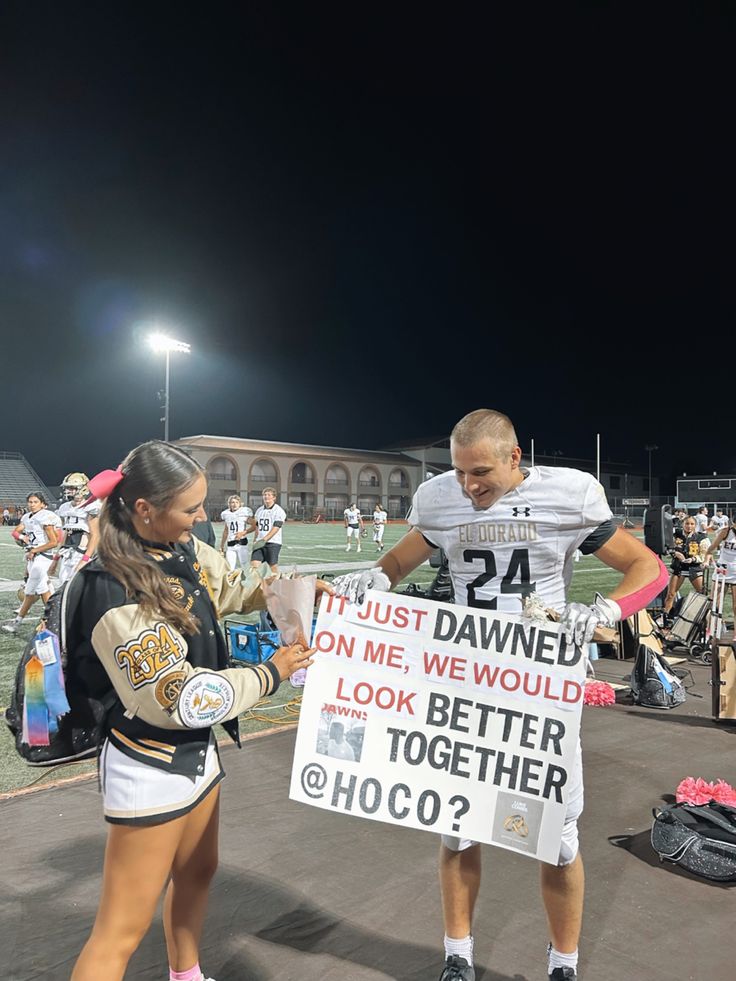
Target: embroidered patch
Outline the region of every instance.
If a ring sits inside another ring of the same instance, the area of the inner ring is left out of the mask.
[[[204,728],[224,720],[229,714],[234,702],[235,696],[233,687],[228,680],[215,673],[205,672],[196,675],[183,685],[179,698],[179,714],[184,725],[189,728]]]
[[[181,579],[174,577],[165,577],[168,584],[176,601],[180,603],[184,600],[186,594]]]
[[[179,697],[187,673],[183,671],[175,671],[169,673],[158,681],[155,690],[155,699],[164,709],[168,714],[172,714]]]
[[[182,639],[174,633],[168,625],[158,621],[152,628],[144,631],[132,641],[115,649],[113,656],[119,668],[126,671],[129,684],[135,689],[153,682],[176,663],[185,658],[186,650]]]

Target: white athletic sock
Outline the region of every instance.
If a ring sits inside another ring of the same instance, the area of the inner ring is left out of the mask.
[[[474,937],[470,935],[460,939],[450,938],[445,934],[444,939],[445,957],[456,955],[465,958],[469,965],[473,966],[473,957]]]
[[[548,975],[557,968],[561,968],[568,967],[577,970],[578,958],[578,951],[577,949],[572,953],[567,954],[559,952],[550,944],[548,951]]]

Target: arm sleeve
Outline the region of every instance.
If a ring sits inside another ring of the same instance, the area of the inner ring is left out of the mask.
[[[604,545],[616,532],[616,526],[614,520],[608,520],[599,525],[579,546],[581,552],[585,555],[591,554],[595,552]]]
[[[152,725],[164,729],[201,728],[231,719],[277,689],[279,682],[278,670],[270,662],[251,668],[235,668],[218,671],[206,668],[195,668],[185,660],[188,648],[185,637],[174,628],[155,615],[144,614],[136,604],[131,603],[108,610],[97,622],[91,634],[92,645],[128,715],[139,718]]]

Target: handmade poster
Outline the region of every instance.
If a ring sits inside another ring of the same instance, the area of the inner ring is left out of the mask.
[[[304,690],[290,788],[291,799],[336,812],[485,842],[552,863],[557,863],[571,770],[578,740],[585,676],[584,652],[566,643],[558,625],[500,613],[433,602],[407,595],[369,591],[362,605],[351,604],[341,598],[323,596],[313,642],[317,650]]]

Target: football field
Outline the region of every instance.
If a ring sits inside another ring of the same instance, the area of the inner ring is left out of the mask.
[[[295,569],[302,573],[334,576],[352,568],[371,567],[378,556],[369,531],[368,537],[362,540],[362,552],[356,553],[354,543],[349,554],[345,550],[345,534],[342,524],[287,522],[284,529],[284,541],[279,566],[284,571]],[[88,772],[95,764],[85,763],[53,768],[29,768],[16,755],[7,726],[0,726],[0,792],[33,783]],[[24,564],[22,551],[13,541],[10,528],[0,526],[0,623],[10,618],[19,602],[16,593],[22,579]],[[272,726],[297,721],[301,693],[287,684],[283,684],[276,696],[247,713],[241,719],[244,732],[249,733]],[[3,712],[8,703],[17,664],[24,647],[34,630],[41,612],[40,600],[15,636],[0,631],[0,706]],[[619,573],[605,567],[591,555],[576,562],[569,597],[573,601],[591,602],[597,590],[606,595],[620,578]],[[395,522],[386,527],[384,542],[388,549],[408,531],[405,522]],[[436,570],[425,564],[405,580],[425,587],[433,580]],[[222,532],[222,525],[215,525],[218,543]]]

